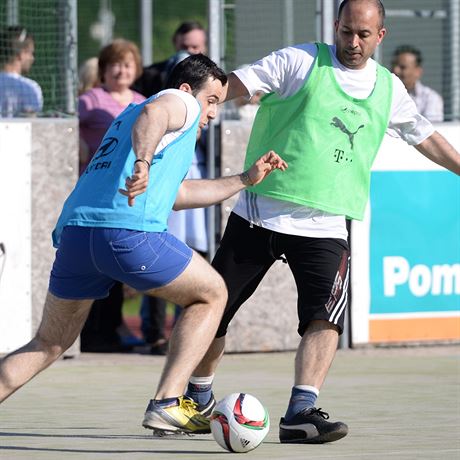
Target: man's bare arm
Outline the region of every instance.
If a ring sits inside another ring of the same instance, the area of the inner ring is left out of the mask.
[[[172,131],[180,129],[184,125],[186,118],[186,107],[184,102],[178,96],[171,94],[166,94],[156,99],[150,103],[145,105],[133,127],[132,134],[132,145],[138,159],[144,159],[151,162],[154,153],[161,139],[167,131]]]
[[[227,101],[238,97],[249,96],[249,93],[245,85],[241,81],[234,73],[227,74],[228,80],[227,89],[227,93],[223,101]]]
[[[429,159],[439,165],[453,172],[458,175],[460,175],[460,154],[439,132],[435,131],[432,135],[419,144],[415,146],[416,149]]]
[[[176,198],[174,209],[178,210],[191,208],[206,207],[220,202],[230,197],[248,186],[254,185],[259,183],[273,171],[277,169],[284,171],[287,167],[286,162],[279,157],[275,152],[271,151],[261,157],[245,172],[238,175],[216,178],[218,179],[184,180],[182,183]]]
[[[171,94],[166,94],[156,99],[150,103],[145,105],[142,111],[133,127],[132,134],[132,143],[137,159],[144,161],[135,162],[133,175],[127,178],[125,184],[125,189],[120,189],[119,192],[128,197],[128,204],[133,207],[136,196],[146,191],[148,185],[149,173],[149,165],[151,164],[154,153],[161,139],[167,131],[172,131],[180,129],[184,125],[186,118],[186,106],[182,99],[175,95]]]

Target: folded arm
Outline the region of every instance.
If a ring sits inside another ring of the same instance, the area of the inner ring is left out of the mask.
[[[258,159],[247,171],[237,175],[217,178],[215,179],[190,180],[184,180],[181,185],[175,201],[174,210],[202,207],[206,207],[221,202],[249,186],[258,184],[274,170],[279,169],[283,171],[287,168],[286,162],[279,157],[276,153],[270,151]]]
[[[132,143],[137,159],[142,160],[135,163],[132,176],[127,178],[125,184],[125,189],[120,189],[119,192],[128,197],[128,204],[133,207],[136,196],[145,192],[148,186],[149,174],[149,166],[151,164],[154,153],[161,139],[167,131],[174,131],[179,129],[184,125],[187,113],[185,103],[178,97],[172,94],[166,94],[156,99],[150,103],[145,105],[142,111],[134,125],[132,131]]]

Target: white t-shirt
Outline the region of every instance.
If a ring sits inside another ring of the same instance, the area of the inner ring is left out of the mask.
[[[43,105],[43,100],[42,91],[38,83],[30,79],[14,73],[0,72],[0,118],[5,117],[16,117],[27,116],[27,114],[41,112]]]
[[[419,112],[426,118],[432,122],[442,122],[444,119],[444,108],[443,97],[430,87],[423,85],[420,81],[416,81],[413,91],[409,91],[409,94],[414,101]]]
[[[248,189],[241,193],[233,211],[252,223],[277,232],[302,236],[315,237],[348,238],[345,217],[332,214],[316,209],[294,203],[274,199],[251,193]],[[310,74],[317,54],[317,45],[308,43],[282,49],[273,53],[249,66],[233,71],[246,87],[251,96],[260,90],[267,93],[277,92],[283,99],[293,95],[304,85]],[[401,138],[411,145],[418,145],[435,131],[432,124],[418,113],[414,102],[397,76],[393,74],[393,90],[390,117],[386,134]],[[329,46],[335,77],[344,92],[353,97],[363,99],[368,97],[375,86],[377,65],[373,59],[369,59],[363,69],[353,70],[345,67],[336,59],[335,46]]]
[[[179,129],[175,131],[170,131],[165,134],[160,141],[155,152],[156,154],[172,142],[184,132],[192,126],[200,112],[200,106],[197,100],[191,94],[181,90],[169,88],[158,93],[157,98],[165,94],[173,94],[179,97],[184,103],[186,107],[186,119],[184,125]]]

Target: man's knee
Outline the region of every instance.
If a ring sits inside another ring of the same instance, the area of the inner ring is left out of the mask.
[[[338,326],[334,324],[329,321],[320,319],[314,319],[316,320],[311,320],[304,328],[304,332],[311,333],[323,331],[331,331],[335,332],[339,335],[340,330]],[[299,335],[303,336],[303,332]]]
[[[64,343],[60,343],[55,341],[56,340],[51,340],[38,331],[30,343],[31,347],[36,351],[41,352],[48,356],[49,360],[54,360],[58,358],[62,355],[67,348]]]
[[[58,333],[49,334],[47,331],[40,328],[37,332],[33,340],[37,349],[41,350],[51,357],[53,357],[56,359],[61,355],[69,348],[70,348],[75,341],[77,337],[72,334]]]
[[[207,289],[206,293],[207,301],[212,304],[217,305],[223,309],[226,304],[228,296],[227,289],[224,281],[222,277],[216,272],[206,282]]]

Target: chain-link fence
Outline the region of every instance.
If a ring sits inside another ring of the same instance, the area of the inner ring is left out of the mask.
[[[75,106],[77,82],[77,67],[89,57],[97,56],[101,48],[115,38],[124,38],[132,41],[141,47],[142,0],[127,1],[123,0],[23,0],[0,0],[0,34],[9,33],[10,29],[17,28],[19,40],[23,29],[32,38],[35,51],[35,60],[29,69],[19,69],[17,74],[34,81],[25,89],[29,92],[21,96],[16,86],[8,94],[14,93],[15,104],[18,99],[23,99],[33,90],[32,98],[38,99],[37,92],[41,91],[43,103],[37,111],[37,104],[27,106],[31,110],[5,111],[0,117],[30,115],[32,111],[39,116],[60,116],[75,115]],[[147,59],[147,64],[165,59],[174,53],[171,38],[178,25],[185,20],[197,20],[207,27],[207,0],[152,0],[151,32],[152,36],[152,53]],[[9,48],[16,50],[18,40],[14,43],[9,39],[0,40],[0,59],[11,55]],[[35,90],[38,83],[39,90]]]
[[[33,36],[35,43],[35,62],[26,76],[38,82],[43,92],[43,115],[53,116],[75,113],[76,66],[89,57],[96,56],[103,45],[120,36],[133,41],[141,47],[142,2],[151,3],[151,33],[152,43],[151,62],[161,61],[174,53],[171,37],[176,27],[184,20],[199,20],[206,28],[208,24],[207,15],[209,0],[138,0],[129,2],[117,0],[1,0],[0,5],[0,29],[20,25]],[[445,120],[459,119],[460,65],[459,0],[407,0],[403,3],[398,0],[383,0],[387,13],[386,25],[388,32],[375,58],[384,65],[390,67],[393,53],[397,46],[406,44],[418,47],[423,55],[423,83],[435,89],[444,99]],[[217,0],[222,8],[222,20],[220,25],[221,63],[226,70],[231,70],[284,46],[320,39],[321,12],[325,4],[331,4],[336,11],[340,0]],[[78,60],[74,56],[78,36]],[[333,16],[328,27],[333,28]]]
[[[460,38],[459,32],[460,24],[459,10],[460,6],[459,0],[406,0],[402,2],[398,0],[383,0],[387,12],[386,25],[388,32],[380,47],[378,58],[380,63],[391,69],[392,57],[396,48],[402,45],[409,45],[415,47],[421,52],[423,60],[422,64],[423,70],[422,83],[432,88],[442,95],[444,102],[444,114],[446,120],[459,119],[458,95],[460,88],[459,60]]]
[[[79,49],[78,58],[79,64],[88,58],[97,55],[102,46],[108,43],[114,38],[124,38],[134,42],[141,48],[141,26],[143,12],[141,6],[142,0],[126,2],[125,0],[78,0],[78,33]],[[207,0],[151,0],[151,6],[152,16],[151,20],[152,28],[152,55],[147,58],[150,62],[145,62],[148,64],[166,59],[174,53],[172,38],[174,32],[182,21],[196,20],[207,28]]]
[[[17,85],[8,91],[6,80],[2,80],[3,94],[7,92],[10,99],[10,106],[2,116],[17,116],[22,114],[21,104],[25,102],[26,112],[31,111],[27,99],[34,98],[41,90],[43,97],[43,106],[31,107],[42,116],[63,116],[75,114],[75,99],[76,75],[74,62],[76,55],[76,2],[72,0],[3,0],[0,3],[0,62],[2,74],[7,73],[15,75],[16,83],[20,76],[34,81],[40,88],[27,81],[22,85]],[[30,46],[35,47],[35,62],[30,60],[34,50]],[[15,92],[24,91],[24,94],[11,94]]]
[[[227,0],[224,5],[224,20],[223,32],[224,40],[223,61],[226,69],[231,70],[254,61],[279,48],[309,41],[313,41],[317,38],[316,13],[316,1],[294,0],[254,0],[250,2],[243,0]]]
[[[397,47],[405,44],[414,46],[421,51],[423,58],[423,70],[422,83],[436,90],[444,98],[444,112],[445,120],[460,119],[459,106],[460,76],[459,61],[460,37],[459,0],[383,0],[387,14],[386,25],[388,32],[374,58],[390,69],[394,52]],[[329,2],[320,0],[253,0],[249,2],[242,0],[226,0],[224,5],[223,38],[223,65],[229,70],[253,61],[281,47],[321,39],[321,12],[327,2],[333,4],[332,10],[336,11],[340,1]],[[328,26],[332,31],[334,14]]]

